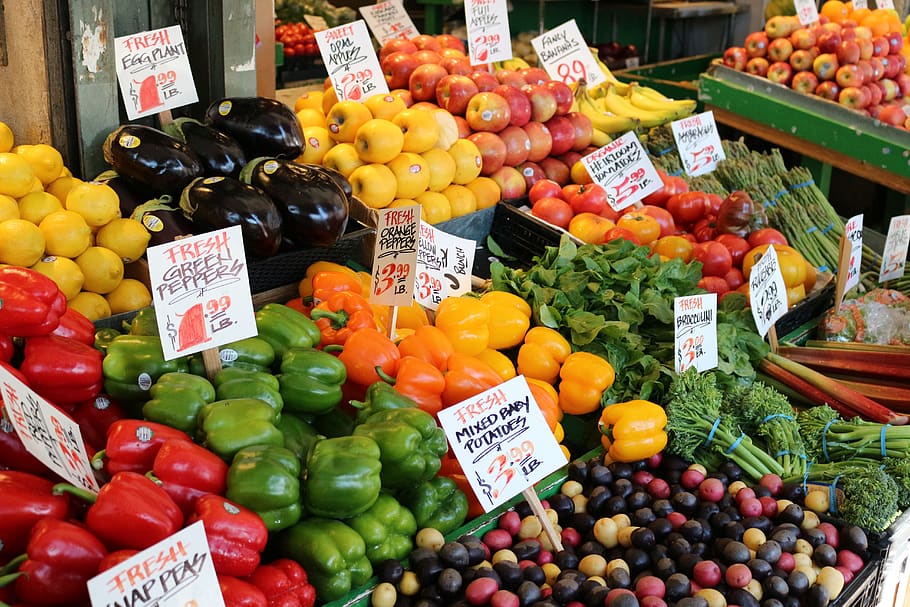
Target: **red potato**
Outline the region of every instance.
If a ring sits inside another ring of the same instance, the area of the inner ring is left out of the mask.
[[[725,573],[725,581],[730,587],[737,588],[745,588],[752,579],[751,571],[747,565],[740,563],[736,563],[729,566]]]
[[[693,571],[692,580],[703,588],[707,588],[714,587],[720,583],[721,579],[721,571],[719,565],[715,562],[711,560],[704,560],[695,564]]]
[[[670,488],[668,483],[663,479],[659,478],[655,478],[647,484],[647,489],[652,498],[657,499],[667,499],[670,495]]]
[[[694,469],[688,469],[682,473],[680,481],[682,486],[686,489],[695,489],[705,478],[704,472]]]
[[[490,599],[490,607],[519,607],[520,603],[519,597],[514,593],[508,590],[500,589],[495,592]]]
[[[858,572],[863,568],[864,563],[861,557],[852,551],[843,548],[842,550],[838,551],[837,558],[837,565],[843,567],[854,573]]]
[[[507,530],[511,536],[515,536],[518,534],[521,523],[521,516],[514,510],[509,510],[499,517],[498,524],[498,528]]]
[[[772,473],[770,473],[762,476],[759,481],[760,485],[766,488],[770,491],[772,496],[776,496],[781,490],[783,486],[783,482],[780,476]]]
[[[497,529],[493,529],[485,533],[482,538],[482,542],[494,553],[499,550],[511,547],[513,543],[513,537],[506,529],[498,528]]]
[[[638,579],[635,585],[635,595],[640,600],[646,597],[655,597],[662,598],[666,590],[663,580],[653,575],[644,575]]]
[[[487,577],[482,577],[472,580],[465,589],[465,598],[469,604],[477,606],[488,604],[495,593],[499,590],[498,583],[494,579]]]
[[[717,502],[724,496],[725,488],[722,481],[716,478],[705,478],[698,486],[698,494],[699,498],[705,501]]]

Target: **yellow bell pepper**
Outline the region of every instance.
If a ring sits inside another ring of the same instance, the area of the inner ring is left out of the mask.
[[[509,357],[497,350],[491,348],[487,348],[480,353],[476,357],[490,365],[504,381],[514,378],[517,374],[515,367]]]
[[[571,353],[571,344],[557,331],[547,327],[537,326],[530,329],[525,335],[524,342],[519,349],[517,360],[517,370],[519,374],[538,379],[554,384],[559,377],[560,367]]]
[[[480,300],[490,306],[490,339],[488,347],[498,351],[520,345],[530,326],[531,310],[530,305],[523,299],[517,295],[503,291],[490,291],[481,295]]]
[[[488,347],[490,336],[489,324],[490,320],[490,306],[476,298],[460,296],[461,297],[448,297],[442,300],[436,311],[435,326],[444,332],[451,342],[455,352],[475,356]]]
[[[566,414],[582,415],[596,411],[601,405],[601,399],[604,391],[611,387],[615,379],[615,371],[607,360],[597,355],[586,352],[574,352],[567,357],[559,372],[560,381],[559,388],[559,405]]]
[[[662,451],[667,443],[667,435],[665,429],[667,418],[665,411],[661,406],[647,400],[634,400],[610,405],[602,410],[598,427],[603,436],[602,443],[608,450],[608,456],[615,461],[630,462],[648,458]]]

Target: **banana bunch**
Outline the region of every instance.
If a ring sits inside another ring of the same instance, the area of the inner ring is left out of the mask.
[[[630,130],[634,130],[640,126],[640,120],[632,117],[617,115],[607,110],[602,106],[600,101],[593,98],[589,95],[588,88],[584,81],[579,81],[574,92],[573,108],[588,117],[591,122],[593,129],[592,145],[600,147],[610,142],[615,135],[620,135]]]
[[[513,57],[513,58],[506,60],[494,62],[492,64],[494,70],[504,69],[509,70],[518,71],[518,70],[530,67],[530,65],[524,60],[519,57]]]

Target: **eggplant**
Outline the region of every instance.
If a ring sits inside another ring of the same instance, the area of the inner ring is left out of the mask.
[[[179,192],[194,179],[203,175],[203,166],[196,154],[186,145],[162,131],[143,125],[127,124],[119,127],[109,134],[103,145],[103,157],[118,174],[157,194],[173,194]]]
[[[228,176],[236,178],[247,161],[243,148],[233,137],[215,128],[188,117],[183,117],[175,120],[164,127],[164,131],[175,138],[185,143],[199,158],[203,165],[203,173],[208,176]]]
[[[348,200],[353,196],[352,187],[349,181],[340,171],[321,165],[306,163],[299,163],[305,166],[310,167],[314,169],[319,170],[326,174],[335,181],[337,185],[341,188]]]
[[[276,253],[281,243],[282,216],[274,202],[261,190],[231,177],[216,176],[195,179],[182,191],[179,206],[200,233],[240,225],[245,251],[257,257],[268,257]]]
[[[264,191],[275,202],[283,217],[283,232],[285,237],[298,247],[329,247],[336,243],[345,232],[349,215],[348,199],[334,180],[323,171],[291,161],[273,158],[259,158],[246,165],[241,173],[241,180]]]
[[[121,176],[112,170],[108,170],[95,177],[93,181],[103,183],[113,189],[118,196],[121,217],[130,217],[135,208],[149,201],[149,195],[143,191],[138,185]]]
[[[153,246],[170,242],[185,237],[194,235],[194,230],[192,224],[177,207],[172,205],[170,196],[163,196],[158,199],[152,199],[134,208],[129,217],[142,223],[149,232],[151,236],[148,246]]]
[[[296,158],[302,154],[305,145],[302,129],[296,116],[291,108],[274,99],[262,97],[229,97],[211,103],[205,113],[205,123],[226,133],[239,142],[249,158],[265,156],[289,159]]]

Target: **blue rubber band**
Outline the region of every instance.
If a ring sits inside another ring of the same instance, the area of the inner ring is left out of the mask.
[[[804,187],[808,187],[812,185],[814,185],[814,181],[815,180],[811,179],[807,181],[797,184],[791,185],[790,188],[791,190],[800,189]]]
[[[834,223],[829,224],[829,225],[822,229],[822,234],[826,234],[835,228]]]
[[[746,437],[745,433],[741,433],[741,434],[730,446],[726,451],[725,449],[725,454],[731,454],[739,445]]]
[[[830,427],[836,420],[832,419],[827,422],[823,430],[822,437],[822,452],[825,458],[826,462],[830,462],[830,458],[827,451],[827,432]]]
[[[802,483],[802,486],[804,494],[808,494],[807,487],[808,483],[808,479],[812,465],[813,466],[814,462],[807,461],[806,467]]]
[[[680,176],[685,172],[681,169],[676,172],[670,174],[670,176]]]
[[[882,426],[880,434],[880,441],[881,457],[883,458],[887,457],[886,438],[886,431],[892,424],[888,423]]]
[[[819,230],[818,226],[812,226],[806,229],[806,233],[809,234]]]
[[[766,423],[774,419],[784,419],[788,421],[791,421],[795,418],[791,415],[780,413],[772,414],[767,416],[762,420],[762,424]]]
[[[787,450],[778,451],[774,456],[775,459],[785,455],[790,455],[795,456],[802,459],[807,460],[807,456],[803,453],[799,452],[794,452]]]
[[[709,446],[713,440],[715,433],[719,426],[721,419],[717,418],[714,423],[706,439],[704,445]]]
[[[841,475],[837,475],[832,483],[829,487],[829,511],[833,514],[838,514],[837,503],[837,499],[836,486],[838,481],[841,477]]]
[[[826,264],[825,265],[819,266],[817,269],[821,272],[827,272],[828,270],[828,268]]]
[[[658,152],[657,155],[659,157],[664,155],[673,151],[675,149],[672,147],[668,147]]]
[[[788,194],[787,190],[783,189],[784,190],[779,190],[775,195],[775,201],[781,197]]]
[[[767,198],[763,204],[763,207],[775,207],[778,205],[777,204],[776,200],[767,200]]]

